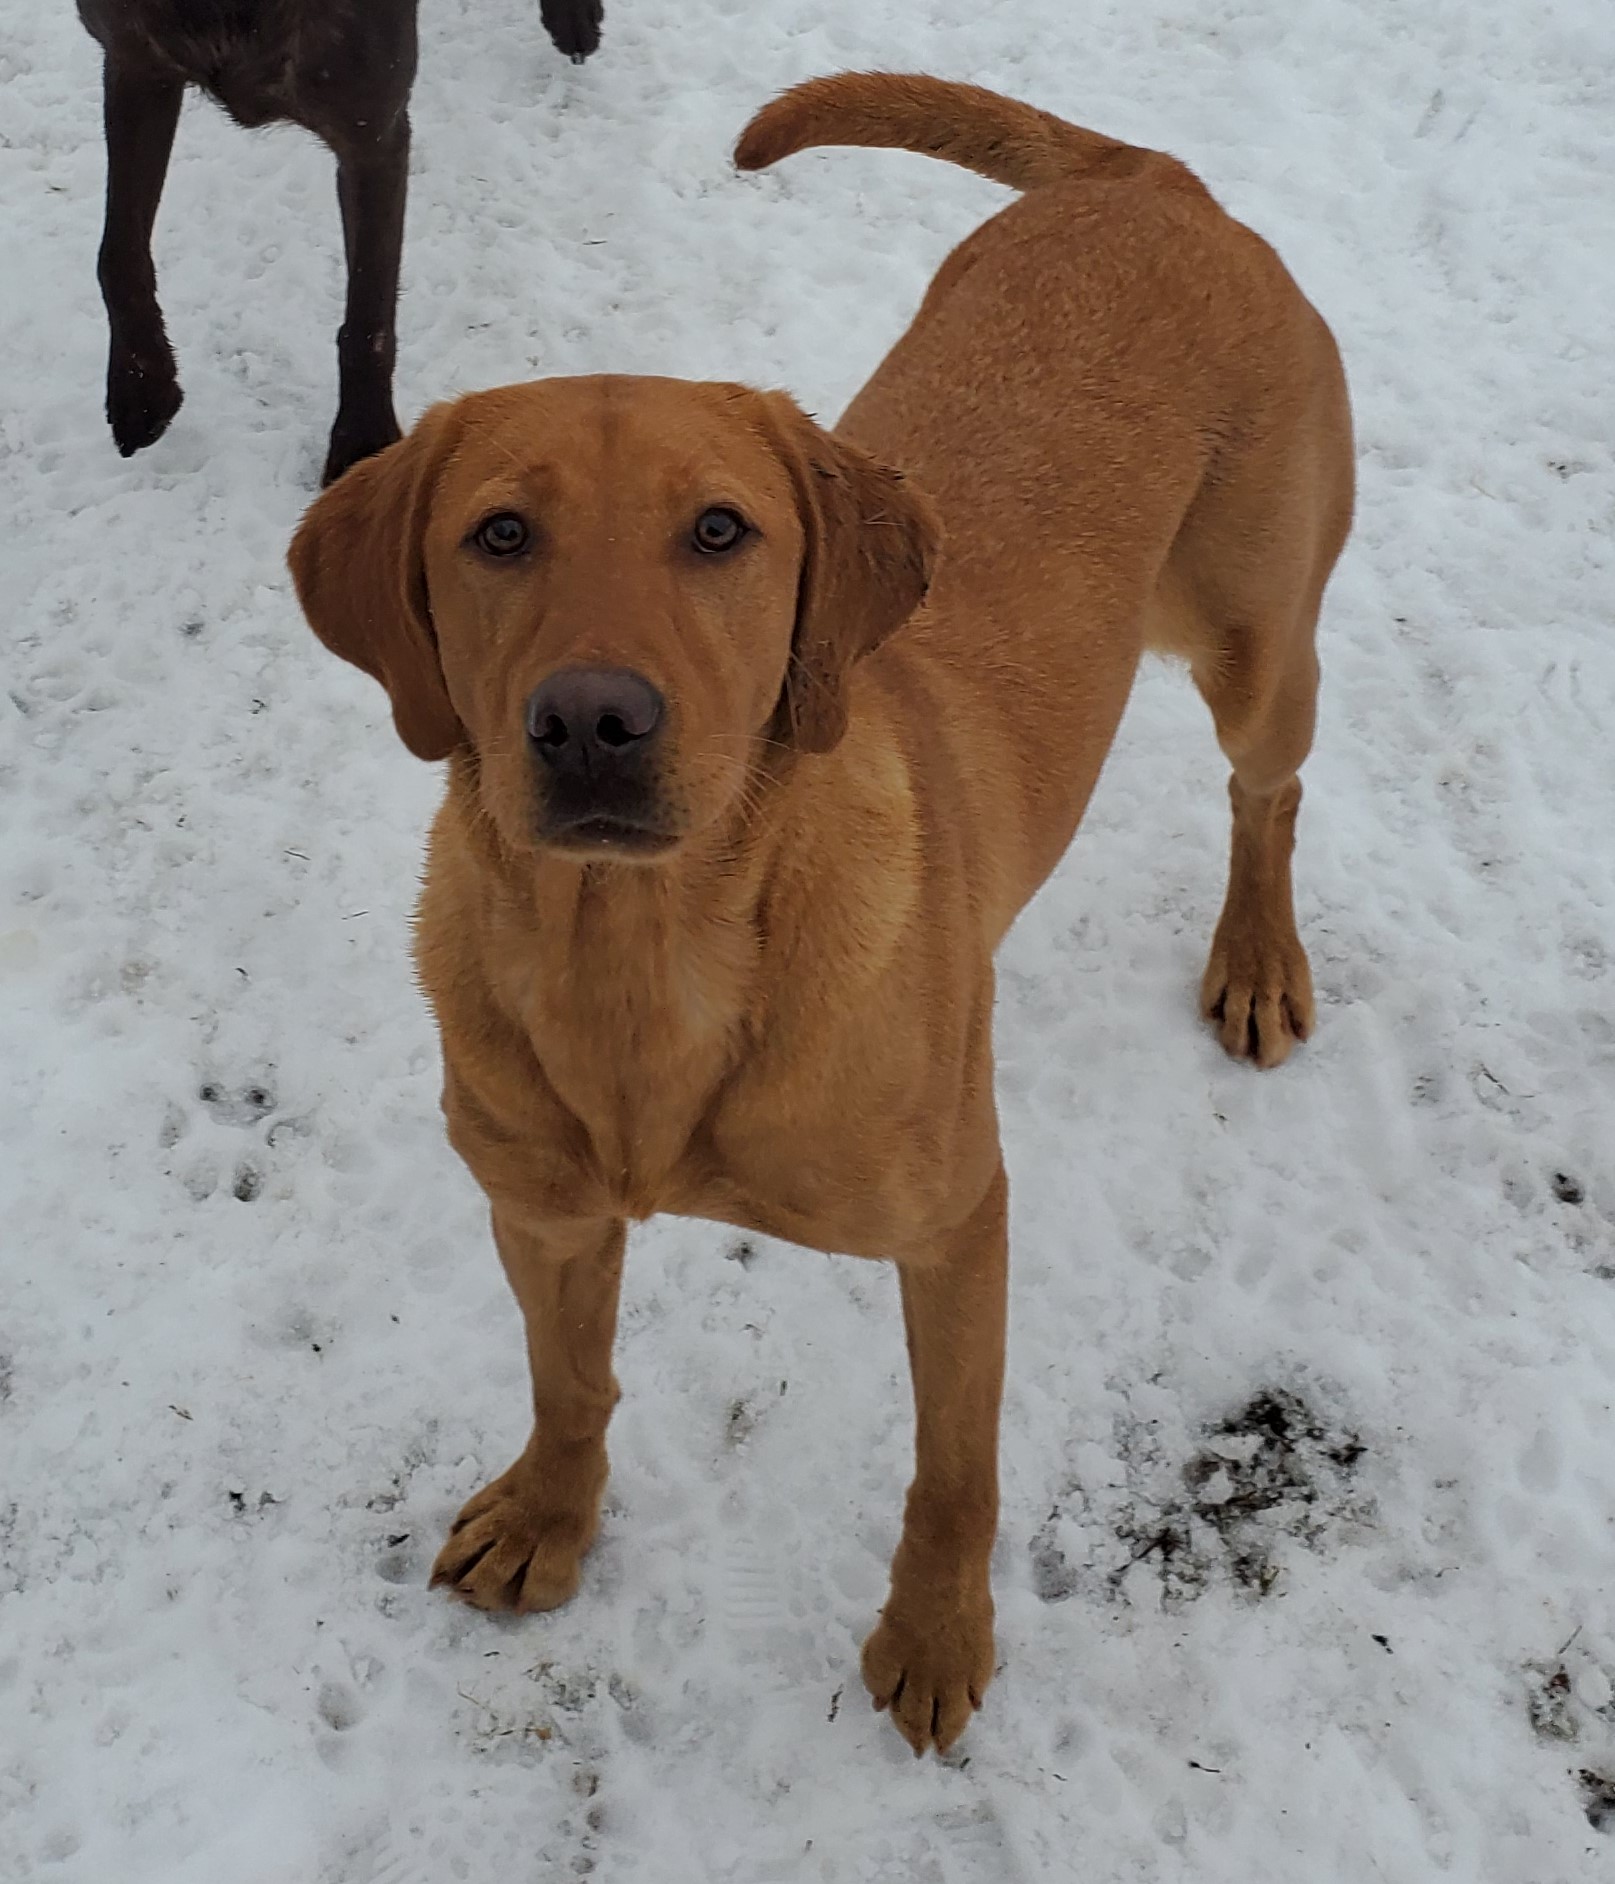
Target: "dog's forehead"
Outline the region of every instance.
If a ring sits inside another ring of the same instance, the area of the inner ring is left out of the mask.
[[[738,480],[750,493],[767,497],[788,495],[788,476],[761,420],[761,396],[743,386],[662,378],[604,375],[543,380],[467,396],[461,403],[462,428],[455,458],[458,481],[511,479],[554,500],[598,501],[601,491],[645,497],[658,490],[674,503],[695,492],[717,497],[724,482]]]

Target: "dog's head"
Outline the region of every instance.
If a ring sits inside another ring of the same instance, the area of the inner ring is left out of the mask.
[[[739,807],[770,751],[828,752],[845,732],[849,670],[904,622],[922,600],[937,553],[938,527],[929,504],[896,473],[819,429],[784,395],[671,380],[601,377],[504,387],[432,409],[408,438],[345,474],[307,513],[289,552],[297,593],[313,629],[330,648],[383,682],[404,744],[426,760],[472,748],[486,804],[507,843],[590,856],[655,858]]]

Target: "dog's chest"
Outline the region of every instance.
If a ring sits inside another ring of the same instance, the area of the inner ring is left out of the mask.
[[[547,1025],[551,1014],[532,1011],[530,1034],[547,1082],[586,1140],[590,1154],[571,1171],[572,1206],[584,1214],[608,1213],[641,1219],[678,1206],[678,1200],[700,1187],[702,1121],[723,1078],[729,1057],[722,1043],[669,1023],[665,1014],[614,1015],[615,1026],[586,1038],[576,1023],[589,1009],[574,1009],[566,1027]]]
[[[736,1061],[748,985],[755,968],[755,952],[744,935],[700,948],[620,924],[596,930],[585,919],[563,947],[540,950],[524,964],[508,956],[501,1004],[519,1020],[554,1098],[587,1142],[589,1155],[577,1161],[569,1180],[576,1194],[566,1202],[584,1215],[600,1208],[638,1218],[675,1208],[709,1184],[710,1164],[705,1127]]]
[[[857,1076],[842,1053],[819,1055],[802,1039],[780,1052],[738,1020],[738,1004],[719,1019],[687,990],[651,996],[644,982],[611,994],[592,976],[529,984],[519,1013],[543,1077],[541,1098],[530,1094],[521,1117],[501,1121],[509,1141],[517,1141],[515,1185],[534,1214],[568,1219],[619,1216],[641,1221],[663,1213],[710,1219],[810,1246],[864,1255],[886,1255],[946,1192],[954,1154],[947,1140],[948,1108],[942,1107],[936,1130],[890,1136],[891,1087]]]
[[[328,38],[340,6],[310,7],[307,0],[150,0],[141,17],[149,47],[191,82],[211,94],[238,123],[252,129],[291,114],[299,74]]]
[[[960,1159],[957,1028],[929,1025],[909,972],[900,986],[870,982],[867,959],[890,953],[866,919],[838,953],[810,949],[751,894],[727,898],[707,885],[676,892],[648,871],[614,885],[597,903],[550,876],[531,894],[488,895],[458,870],[440,829],[433,842],[447,862],[429,874],[417,935],[417,963],[443,1026],[450,1136],[492,1198],[534,1219],[646,1218],[661,1212],[713,1219],[813,1246],[869,1255],[888,1253],[950,1195]],[[944,1085],[929,1096],[933,1070]]]

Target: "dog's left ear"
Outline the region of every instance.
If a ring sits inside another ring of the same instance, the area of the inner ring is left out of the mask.
[[[352,467],[311,505],[290,545],[288,559],[299,601],[314,632],[329,649],[378,679],[388,692],[398,733],[411,752],[424,760],[442,759],[464,742],[465,732],[450,700],[440,664],[425,577],[423,541],[436,484],[458,428],[452,405],[431,408],[408,437]]]
[[[818,427],[784,394],[763,395],[769,430],[794,483],[805,540],[790,663],[775,720],[777,735],[802,750],[825,753],[837,746],[847,727],[847,680],[854,663],[875,650],[912,615],[926,595],[940,553],[942,529],[932,504],[903,474]]]

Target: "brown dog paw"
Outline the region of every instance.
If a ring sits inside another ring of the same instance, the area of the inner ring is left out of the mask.
[[[556,48],[578,65],[599,48],[603,15],[603,0],[540,0],[541,19]]]
[[[1252,1060],[1262,1070],[1281,1065],[1296,1044],[1309,1038],[1315,1024],[1315,1006],[1310,971],[1305,951],[1293,931],[1286,937],[1266,935],[1246,928],[1236,929],[1220,923],[1201,986],[1201,1015],[1216,1026],[1220,1043],[1232,1057]]]
[[[163,436],[184,401],[178,380],[174,356],[162,337],[147,350],[114,350],[109,361],[105,410],[119,454],[126,458],[152,445]]]
[[[890,1600],[862,1651],[862,1674],[877,1711],[890,1710],[893,1721],[919,1758],[930,1747],[943,1754],[956,1742],[978,1708],[995,1669],[991,1598],[965,1607],[952,1605],[946,1610],[903,1609]]]
[[[598,1528],[599,1501],[606,1475],[603,1449],[585,1487],[564,1497],[555,1477],[578,1481],[576,1470],[550,1476],[523,1459],[466,1502],[433,1565],[431,1587],[445,1587],[480,1609],[523,1613],[553,1609],[568,1601],[579,1585],[582,1561]]]
[[[321,477],[322,488],[328,488],[357,463],[377,454],[401,438],[400,429],[389,403],[374,411],[355,416],[339,413],[331,434],[327,456]]]

